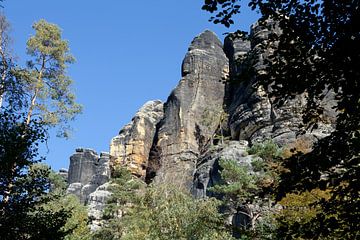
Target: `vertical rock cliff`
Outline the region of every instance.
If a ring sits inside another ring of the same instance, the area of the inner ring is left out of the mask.
[[[149,155],[153,142],[154,136],[156,132],[156,126],[163,117],[163,103],[160,100],[150,101],[143,105],[133,118],[131,122],[122,128],[117,136],[112,139],[110,146],[111,164],[112,170],[117,166],[122,166],[126,167],[135,175],[142,178],[145,178]]]
[[[149,161],[158,163],[155,180],[157,182],[167,182],[190,188],[197,158],[208,147],[219,124],[221,116],[223,112],[223,105],[225,90],[223,82],[228,73],[228,60],[224,52],[220,41],[212,31],[205,31],[193,40],[186,55],[182,65],[182,78],[177,87],[173,90],[164,106],[164,118],[159,124],[155,142],[153,146],[153,154]]]
[[[89,195],[96,190],[96,188],[105,183],[109,181],[110,177],[109,158],[109,154],[104,152],[99,155],[92,149],[87,149],[79,148],[70,158],[70,163],[68,175],[68,182],[69,186],[67,192],[78,196],[81,202],[87,203]]]

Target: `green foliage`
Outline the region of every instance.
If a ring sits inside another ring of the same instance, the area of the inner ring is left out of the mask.
[[[127,170],[120,168],[114,174],[113,184],[111,189],[113,194],[109,201],[105,218],[110,222],[99,231],[94,234],[93,239],[145,239],[149,240],[176,239],[231,239],[223,226],[223,220],[221,216],[218,212],[219,201],[212,199],[194,199],[188,194],[183,192],[174,186],[168,185],[156,185],[145,188],[141,181],[131,175]]]
[[[256,143],[248,149],[248,153],[259,157],[266,161],[275,161],[280,158],[281,158],[282,154],[282,149],[275,143],[271,140],[264,140],[266,141],[260,143]]]
[[[39,210],[38,206],[48,201],[47,195],[51,183],[49,177],[50,171],[48,167],[36,164],[41,159],[36,159],[38,155],[37,150],[37,146],[40,142],[45,140],[45,133],[42,125],[37,122],[31,121],[29,125],[23,122],[24,117],[16,114],[10,111],[2,110],[0,117],[0,160],[1,164],[0,175],[0,234],[3,239],[48,239],[50,231],[52,234],[51,239],[62,239],[66,233],[61,229],[64,224],[68,216],[67,212],[62,210],[57,212],[53,212],[44,210]]]
[[[259,173],[257,185],[262,189],[262,194],[267,194],[265,195],[273,194],[275,189],[278,185],[279,181],[279,175],[287,170],[282,166],[282,159],[284,152],[282,148],[281,148],[275,143],[271,140],[267,140],[260,143],[255,143],[250,149],[249,147],[248,153],[256,156],[251,163],[254,171]]]
[[[49,175],[50,185],[50,192],[42,197],[49,199],[44,203],[35,207],[40,211],[55,212],[59,212],[64,211],[68,213],[65,224],[60,229],[66,233],[64,240],[87,240],[91,238],[90,230],[88,224],[88,216],[86,207],[80,203],[79,199],[74,195],[70,195],[66,193],[67,184],[64,178],[58,174],[53,171],[51,171]]]
[[[98,231],[94,233],[93,238],[96,239],[102,239],[106,240],[111,239],[119,239],[122,235],[122,222],[120,218],[123,215],[129,213],[133,207],[135,205],[139,204],[141,198],[141,194],[145,187],[145,183],[133,176],[131,174],[128,170],[122,167],[118,167],[120,168],[116,168],[112,174],[111,185],[109,188],[109,190],[112,194],[107,202],[107,204],[103,214],[103,219],[107,220],[107,224]]]
[[[104,214],[104,218],[111,219],[116,219],[118,214],[127,210],[129,205],[136,204],[140,201],[140,197],[139,193],[145,188],[145,184],[140,180],[132,175],[127,169],[120,167],[113,171],[111,185],[108,190],[112,193],[107,203],[107,207],[105,209]]]
[[[21,82],[17,81],[16,76],[14,76],[15,65],[14,58],[11,53],[11,44],[12,40],[10,34],[11,26],[7,20],[6,16],[0,13],[0,107],[4,106],[6,103],[13,108],[17,108],[22,105],[22,100],[24,92],[23,85]]]
[[[258,190],[258,187],[256,186],[257,178],[255,175],[250,175],[248,167],[239,165],[236,161],[230,160],[220,159],[219,164],[222,169],[220,174],[223,181],[223,183],[210,188],[209,190],[219,194],[223,194],[225,198],[229,200],[241,203],[245,201],[249,198],[253,197]]]
[[[220,173],[222,180],[223,181],[208,190],[221,195],[222,203],[226,208],[234,209],[249,220],[247,224],[240,226],[232,225],[233,234],[241,239],[274,239],[274,234],[276,231],[276,226],[273,213],[266,207],[260,211],[252,207],[257,204],[260,208],[263,204],[262,200],[257,199],[261,194],[264,198],[264,181],[267,179],[269,170],[265,161],[256,158],[257,162],[256,162],[259,172],[251,173],[249,167],[240,165],[239,163],[233,160],[228,160],[220,159],[219,164],[222,169]]]
[[[68,42],[61,38],[61,31],[58,26],[49,23],[44,20],[41,20],[34,24],[35,35],[30,38],[27,43],[27,53],[32,58],[28,63],[28,69],[22,72],[22,76],[25,80],[27,84],[27,91],[30,95],[27,121],[33,117],[38,116],[44,124],[51,126],[56,126],[60,124],[60,132],[63,136],[67,136],[68,121],[73,120],[76,115],[81,112],[81,106],[75,102],[75,96],[71,90],[72,81],[66,73],[67,65],[74,62],[74,58],[69,52]]]
[[[221,216],[218,212],[219,202],[214,199],[194,199],[189,195],[170,185],[151,186],[145,194],[140,204],[136,206],[131,214],[124,216],[123,225],[124,234],[122,239],[152,239],[156,240],[179,239],[232,239],[226,232],[223,226],[223,220]]]
[[[283,207],[280,211],[276,217],[277,223],[277,234],[278,238],[293,239],[313,239],[318,237],[321,239],[326,239],[328,237],[318,236],[317,230],[318,232],[322,226],[315,219],[322,213],[323,209],[320,203],[322,201],[328,201],[331,196],[329,190],[325,191],[318,189],[313,189],[311,192],[307,191],[303,192],[291,193],[287,194],[279,203]],[[334,239],[336,239],[336,235],[333,235]],[[334,217],[329,215],[327,218]]]
[[[63,195],[58,198],[54,198],[49,201],[45,204],[38,207],[41,211],[55,212],[64,211],[68,212],[68,217],[64,225],[64,226],[60,229],[66,233],[64,240],[87,240],[91,238],[90,231],[88,224],[88,220],[87,211],[86,207],[82,205],[77,197],[73,195]]]

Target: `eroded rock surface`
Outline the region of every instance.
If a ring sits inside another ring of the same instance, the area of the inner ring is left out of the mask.
[[[110,177],[109,157],[109,153],[102,152],[99,156],[94,150],[90,149],[79,148],[70,158],[70,163],[68,177],[68,182],[69,186],[67,190],[68,193],[74,194],[79,197],[79,198],[82,203],[86,203],[90,194],[95,191],[97,187],[109,181]]]
[[[90,219],[90,227],[91,231],[94,231],[99,230],[104,223],[104,219],[102,218],[104,210],[106,206],[107,201],[111,195],[111,193],[108,189],[110,185],[110,181],[96,188],[96,190],[90,194],[89,193],[89,198],[87,203],[88,209],[88,215]]]
[[[265,60],[273,49],[263,49],[262,46],[268,39],[270,32],[264,27],[254,24],[252,27],[249,49],[249,42],[239,39],[232,40],[229,36],[225,41],[225,50],[228,56],[232,60],[230,63],[230,76],[233,78],[228,87],[227,96],[228,101],[229,125],[232,139],[247,140],[251,142],[262,141],[265,139],[271,139],[283,146],[296,141],[297,136],[302,122],[302,114],[307,103],[306,94],[297,95],[292,99],[287,100],[283,105],[279,106],[274,104],[275,100],[269,96],[272,90],[271,87],[265,89],[263,86],[253,87],[257,80],[254,76],[245,76],[241,74],[252,65],[254,70],[261,74],[264,72]],[[321,103],[325,110],[324,121],[319,124],[319,128],[307,133],[307,139],[314,141],[327,135],[332,131],[336,114],[332,108],[336,103],[332,93],[328,92],[325,100]],[[258,59],[253,59],[249,60],[243,59],[246,55],[245,51],[252,51],[257,53]],[[274,32],[280,35],[280,30],[275,27]]]
[[[156,125],[163,117],[163,103],[158,100],[147,102],[136,114],[133,118],[132,121],[121,129],[118,136],[114,137],[111,141],[110,147],[111,163],[112,170],[117,166],[123,166],[127,168],[135,175],[142,178],[145,178],[149,154],[153,141],[156,130]]]
[[[209,188],[219,183],[221,178],[220,171],[219,160],[223,159],[226,160],[233,160],[237,162],[241,166],[243,166],[250,170],[249,174],[251,174],[252,165],[251,164],[253,157],[247,154],[248,146],[248,142],[243,140],[241,141],[231,141],[208,152],[199,158],[194,176],[192,191],[193,196],[198,198],[202,198],[206,196],[212,196],[212,193],[208,191]]]
[[[225,87],[222,81],[228,76],[228,60],[223,50],[221,42],[213,32],[209,31],[205,31],[193,40],[186,55],[182,65],[182,78],[177,87],[173,90],[164,106],[164,118],[159,124],[156,139],[153,148],[152,156],[150,159],[151,163],[157,162],[159,169],[151,170],[156,172],[155,180],[159,182],[168,182],[185,186],[189,189],[195,168],[196,160],[209,144],[219,124],[220,119],[223,112],[223,106]]]

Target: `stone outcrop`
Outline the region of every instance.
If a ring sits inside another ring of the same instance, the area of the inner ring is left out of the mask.
[[[250,174],[254,174],[251,164],[253,157],[247,155],[247,147],[255,142],[271,139],[282,146],[297,142],[303,113],[307,102],[306,94],[297,95],[280,106],[274,104],[275,100],[271,96],[272,88],[256,85],[258,80],[250,70],[254,70],[261,74],[266,70],[264,63],[275,46],[264,50],[261,45],[268,40],[270,32],[256,23],[252,28],[250,40],[235,39],[229,36],[225,39],[224,46],[212,31],[203,32],[193,40],[182,64],[182,77],[176,88],[172,91],[165,104],[158,100],[148,102],[138,111],[129,124],[123,127],[117,136],[111,140],[110,154],[103,153],[99,156],[92,149],[77,149],[75,154],[71,156],[68,177],[68,192],[76,194],[82,202],[88,205],[92,231],[103,225],[101,218],[106,201],[112,193],[108,192],[110,172],[119,166],[125,167],[134,175],[147,182],[162,183],[166,182],[192,191],[193,195],[199,198],[212,195],[208,189],[220,181],[219,159],[231,159],[248,168]],[[333,93],[329,92],[321,104],[324,109],[324,118],[318,129],[307,133],[301,138],[311,143],[331,133],[336,117],[333,107],[336,103]],[[236,225],[249,219],[232,208],[229,221]],[[255,211],[270,211],[272,206],[264,207],[265,201],[261,200],[251,207]],[[257,53],[257,59],[247,57],[249,52]],[[282,34],[273,22],[268,23],[274,25],[274,33]]]
[[[192,189],[191,191],[193,195],[198,198],[202,198],[206,196],[212,196],[212,193],[207,190],[215,185],[220,182],[221,177],[220,172],[219,159],[229,160],[233,160],[240,164],[239,165],[247,167],[251,171],[252,167],[251,162],[254,158],[252,156],[247,154],[248,146],[248,142],[244,140],[240,141],[230,141],[224,145],[220,145],[202,156],[198,160],[194,177]]]
[[[158,100],[148,102],[136,113],[131,122],[122,128],[117,136],[112,139],[110,146],[111,164],[112,170],[117,166],[125,166],[135,175],[142,178],[145,178],[147,165],[148,165],[148,158],[156,130],[156,125],[163,117],[163,103]]]
[[[89,195],[87,204],[88,208],[88,214],[90,221],[90,227],[91,231],[95,231],[99,229],[104,223],[104,219],[102,219],[104,209],[105,209],[107,201],[111,195],[111,191],[108,191],[108,187],[111,186],[109,182],[106,183],[96,188],[96,190],[90,194]]]
[[[193,40],[186,55],[182,65],[182,78],[177,87],[173,90],[164,106],[164,118],[159,124],[157,133],[152,151],[152,155],[149,161],[154,165],[158,165],[158,169],[150,169],[156,172],[155,182],[169,182],[189,187],[191,184],[193,173],[195,168],[196,160],[209,144],[219,124],[220,119],[223,112],[223,102],[225,91],[225,85],[222,83],[228,74],[228,60],[224,52],[220,41],[212,31],[205,31]]]
[[[61,168],[58,173],[61,177],[67,181],[68,179],[68,169],[62,168]]]
[[[70,163],[68,177],[68,182],[69,186],[67,190],[68,193],[74,194],[79,197],[79,198],[82,203],[86,203],[90,194],[95,191],[97,187],[109,181],[110,176],[109,159],[109,153],[102,152],[99,156],[94,150],[90,149],[79,148],[70,158]]]
[[[272,139],[281,145],[286,145],[296,140],[302,121],[302,114],[307,103],[306,94],[297,95],[290,99],[280,106],[275,105],[275,100],[270,96],[272,91],[271,87],[265,88],[261,86],[254,87],[257,79],[242,73],[251,65],[260,75],[264,70],[264,61],[273,49],[263,49],[262,44],[266,42],[270,33],[267,29],[255,23],[252,27],[250,42],[239,39],[232,40],[231,36],[225,39],[225,50],[230,60],[230,76],[235,80],[228,83],[227,90],[227,110],[229,114],[228,122],[232,139],[243,140],[247,140],[251,142],[262,141],[265,139]],[[332,131],[336,114],[332,108],[336,103],[333,96],[333,93],[329,92],[322,104],[325,110],[324,121],[319,124],[319,128],[307,133],[306,138],[310,141],[314,141],[327,135]],[[246,51],[257,52],[258,59],[246,59]],[[277,34],[281,34],[279,29],[275,25],[274,32]],[[272,22],[268,23],[276,25]]]

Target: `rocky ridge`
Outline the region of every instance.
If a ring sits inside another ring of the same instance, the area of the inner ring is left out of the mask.
[[[297,134],[300,129],[301,115],[306,103],[306,95],[299,95],[279,107],[275,106],[270,96],[271,88],[254,87],[257,78],[250,76],[241,78],[243,72],[252,66],[258,71],[262,71],[264,59],[269,54],[259,46],[267,39],[269,32],[255,24],[252,28],[250,41],[227,37],[223,45],[213,32],[207,30],[195,38],[192,42],[182,64],[182,78],[165,103],[157,100],[148,102],[139,110],[129,124],[123,127],[111,141],[109,154],[102,153],[99,157],[94,151],[87,149],[78,149],[70,159],[70,167],[68,175],[69,187],[67,192],[76,194],[89,208],[93,230],[101,226],[101,212],[107,199],[110,194],[107,190],[111,170],[119,166],[126,167],[136,176],[147,182],[169,182],[192,192],[195,197],[203,197],[209,194],[207,189],[215,184],[220,179],[218,162],[220,158],[236,160],[240,164],[249,166],[249,174],[251,174],[251,157],[246,154],[248,145],[267,139],[271,139],[282,146],[293,143],[299,139]],[[330,92],[322,106],[324,106],[326,118],[316,131],[305,133],[301,138],[312,143],[318,139],[328,135],[332,130],[336,114],[331,107],[336,104]],[[257,51],[261,53],[258,60],[247,61],[248,51]]]

